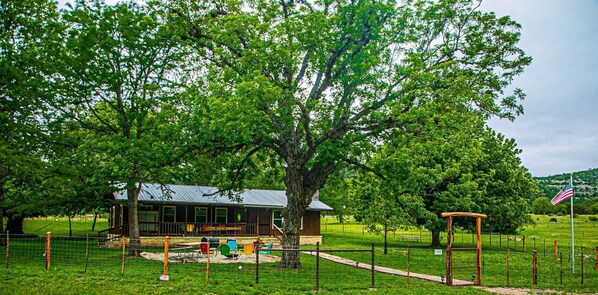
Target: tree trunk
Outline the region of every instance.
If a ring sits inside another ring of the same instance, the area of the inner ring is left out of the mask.
[[[440,231],[436,230],[432,230],[432,241],[430,246],[433,247],[439,247],[441,246],[440,235]]]
[[[4,183],[3,181],[1,184],[0,182],[0,233],[3,233],[4,231],[4,223],[3,225],[4,219],[4,212],[3,203],[2,205],[4,198],[4,191],[3,187]],[[1,174],[0,177],[2,177]]]
[[[138,216],[138,197],[137,190],[134,188],[127,187],[128,209],[128,216],[129,238],[129,249],[128,256],[140,256],[141,250],[141,244],[139,231]]]
[[[68,222],[69,228],[69,237],[72,237],[72,226],[71,217],[70,213],[67,213]]]
[[[10,232],[10,234],[24,234],[23,229],[23,225],[24,217],[19,217],[9,216],[8,219],[6,230]]]
[[[301,220],[305,207],[301,205],[304,191],[302,186],[301,179],[298,174],[292,173],[290,176],[287,171],[286,184],[287,205],[282,214],[284,219],[283,228],[283,249],[299,249],[300,241],[300,234]],[[279,267],[297,269],[301,268],[299,253],[299,251],[284,251],[282,254],[282,258]]]
[[[384,252],[382,252],[386,255],[388,253],[387,248],[387,239],[388,227],[388,223],[385,223],[384,228]]]
[[[93,217],[93,219],[91,231],[94,232],[95,230],[95,228],[97,220],[97,214],[98,216],[97,212],[94,212]]]

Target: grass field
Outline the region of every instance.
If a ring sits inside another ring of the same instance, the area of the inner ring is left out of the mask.
[[[29,254],[20,258],[15,254],[11,255],[9,268],[0,272],[0,294],[48,294],[152,293],[281,294],[313,293],[315,282],[315,257],[302,255],[303,270],[297,271],[282,271],[277,269],[275,264],[260,264],[260,282],[255,284],[255,266],[236,264],[211,264],[209,284],[205,282],[205,264],[192,264],[170,263],[170,282],[161,282],[157,279],[164,269],[162,263],[143,259],[127,259],[125,273],[121,274],[121,258],[119,249],[108,250],[92,247],[87,271],[84,272],[85,241],[60,239],[69,233],[67,219],[39,218],[25,221],[25,232],[42,236],[48,231],[53,231],[52,267],[50,271],[44,271],[43,241],[28,243]],[[537,225],[527,227],[521,232],[527,236],[527,252],[522,252],[521,241],[510,241],[509,280],[507,285],[506,246],[508,236],[492,235],[492,246],[489,235],[484,235],[482,269],[483,285],[521,287],[533,290],[548,289],[560,292],[595,293],[598,288],[598,273],[595,269],[594,250],[598,243],[598,228],[584,216],[576,218],[576,243],[587,249],[584,271],[584,285],[581,284],[580,254],[581,246],[576,252],[575,274],[571,274],[571,265],[565,248],[570,237],[567,217],[558,217],[558,223],[550,222],[547,216],[534,216]],[[411,279],[408,286],[406,278],[380,274],[376,274],[375,290],[370,290],[370,275],[367,271],[320,260],[320,281],[321,293],[362,294],[413,294],[425,292],[433,294],[479,294],[485,291],[469,287],[448,287],[440,284]],[[322,219],[323,249],[368,249],[375,243],[375,262],[380,265],[405,270],[407,265],[407,243],[399,240],[400,235],[420,236],[419,229],[397,232],[389,236],[389,253],[385,256],[382,251],[382,237],[362,231],[361,225],[352,222],[341,226],[332,219]],[[434,249],[429,248],[429,232],[422,231],[423,242],[409,242],[410,271],[441,276],[444,272],[444,255],[434,255]],[[73,219],[73,233],[78,236],[96,236],[97,232],[91,232],[91,218]],[[563,283],[560,284],[559,261],[552,258],[552,241],[548,246],[544,256],[544,240],[557,240],[563,253]],[[538,286],[531,285],[533,237],[538,251]],[[355,253],[339,252],[334,254],[368,264],[371,260],[371,253]],[[454,264],[473,264],[473,253],[459,253]],[[472,234],[457,232],[454,239],[457,244],[470,245]],[[475,269],[463,269],[455,273],[455,278],[468,280]],[[107,228],[106,219],[100,219],[95,231]],[[11,243],[12,254],[18,249],[15,241]],[[5,247],[0,247],[0,256],[5,252]],[[304,249],[315,248],[307,245]]]

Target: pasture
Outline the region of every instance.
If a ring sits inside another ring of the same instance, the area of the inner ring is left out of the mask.
[[[26,244],[29,252],[19,257],[17,240],[12,243],[8,268],[4,267],[0,275],[2,294],[40,293],[59,294],[84,293],[88,294],[111,293],[149,293],[277,294],[314,293],[316,259],[312,256],[302,255],[303,270],[279,270],[274,263],[260,263],[259,283],[256,283],[256,270],[254,265],[238,263],[211,264],[209,280],[206,284],[206,263],[169,263],[170,282],[162,282],[158,279],[163,270],[163,263],[139,258],[127,258],[125,272],[121,273],[121,250],[91,247],[87,267],[84,260],[85,246],[84,239],[68,239],[68,222],[61,218],[39,218],[25,221],[25,232],[43,236],[48,230],[53,232],[52,266],[49,271],[44,271],[43,243]],[[576,219],[576,271],[572,275],[567,246],[569,236],[568,217],[559,217],[557,222],[550,222],[547,216],[534,216],[535,225],[526,226],[522,232],[526,237],[526,253],[522,248],[522,236],[483,235],[483,258],[482,263],[483,285],[489,287],[509,287],[582,293],[591,293],[598,289],[598,272],[595,268],[595,248],[598,244],[598,228],[583,215]],[[343,225],[336,223],[334,219],[324,218],[322,222],[323,249],[368,249],[375,243],[375,264],[406,271],[408,258],[411,272],[440,276],[444,274],[444,248],[441,255],[434,255],[434,249],[429,248],[429,232],[422,231],[422,241],[401,241],[399,236],[420,236],[420,229],[408,229],[389,235],[389,252],[385,256],[382,251],[383,240],[381,236],[368,233],[358,223],[347,223]],[[342,293],[347,294],[412,294],[424,292],[435,294],[454,294],[457,288],[459,293],[480,294],[486,290],[471,287],[450,287],[436,283],[376,273],[374,290],[370,290],[370,273],[365,270],[320,260],[319,270],[320,290],[322,294]],[[73,219],[73,232],[75,236],[96,235],[91,229],[91,217]],[[333,254],[368,264],[372,260],[369,252],[338,252]],[[534,239],[538,257],[538,285],[532,285],[532,254]],[[456,245],[471,245],[471,233],[457,232],[454,237]],[[560,260],[554,260],[552,253],[555,238],[563,255],[561,284]],[[456,262],[469,265],[474,257],[473,253],[460,253]],[[455,272],[455,278],[469,280],[472,270],[465,269]],[[581,282],[581,244],[584,248],[584,282]],[[108,227],[105,219],[100,219],[95,231]],[[159,252],[163,249],[152,248],[144,251]],[[5,247],[0,247],[0,255],[5,253]],[[301,249],[314,249],[314,246],[305,246]],[[507,260],[507,242],[510,250]]]

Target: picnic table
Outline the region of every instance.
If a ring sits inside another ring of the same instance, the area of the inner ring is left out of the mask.
[[[406,235],[402,235],[401,237],[400,235],[400,240],[403,241],[416,241],[416,242],[420,241],[420,237],[418,236],[412,236]]]

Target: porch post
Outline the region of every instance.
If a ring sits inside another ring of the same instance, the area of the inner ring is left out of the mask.
[[[259,238],[260,219],[260,215],[261,213],[259,207],[257,210],[257,219],[256,230],[256,234]]]

